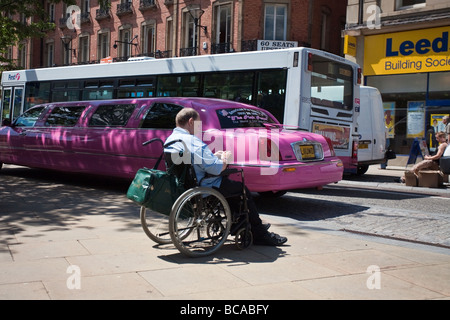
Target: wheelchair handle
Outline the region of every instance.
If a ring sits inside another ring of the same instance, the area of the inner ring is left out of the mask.
[[[152,139],[147,141],[143,143],[142,142],[142,146],[145,146],[156,141],[158,141],[162,144],[160,145],[164,145],[164,142],[159,138],[154,138]]]

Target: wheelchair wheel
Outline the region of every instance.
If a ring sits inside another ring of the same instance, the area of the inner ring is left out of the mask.
[[[149,238],[155,242],[159,244],[168,244],[172,242],[169,231],[169,218],[168,216],[151,210],[143,206],[142,205],[140,212],[140,218],[142,227],[144,231]]]
[[[169,220],[169,229],[171,238],[173,243],[180,252],[190,257],[198,257],[210,255],[217,251],[225,242],[229,233],[231,224],[231,213],[230,208],[226,200],[220,192],[211,188],[196,187],[188,190],[181,195],[173,205]]]
[[[235,238],[235,243],[238,249],[242,250],[249,247],[253,242],[253,236],[251,231],[250,230],[246,230],[246,228],[241,228],[241,229],[237,231]]]

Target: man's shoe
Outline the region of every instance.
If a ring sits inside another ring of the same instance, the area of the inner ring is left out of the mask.
[[[271,226],[271,224],[269,223],[263,223],[262,226],[266,229],[264,230],[268,230]]]
[[[286,241],[287,243],[287,238],[279,235],[272,232],[266,232],[262,234],[254,237],[253,242],[254,245],[276,246],[278,246],[283,245]]]

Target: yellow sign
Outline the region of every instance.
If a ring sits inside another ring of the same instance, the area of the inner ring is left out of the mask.
[[[356,57],[356,49],[357,41],[356,37],[345,35],[344,40],[344,54],[350,55],[354,57]]]
[[[450,53],[449,42],[450,26],[443,27],[385,34],[368,36],[365,39],[364,75],[379,75],[398,74],[428,72],[450,71]]]

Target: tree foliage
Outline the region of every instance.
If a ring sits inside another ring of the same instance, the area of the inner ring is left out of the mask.
[[[15,61],[7,58],[8,48],[12,46],[20,46],[22,41],[30,38],[37,37],[39,38],[45,36],[46,31],[55,28],[55,24],[49,20],[49,15],[46,4],[51,3],[59,3],[63,2],[69,5],[75,4],[76,0],[50,0],[46,1],[36,0],[0,0],[0,70],[10,70],[15,68]],[[25,24],[22,17],[27,18]]]

